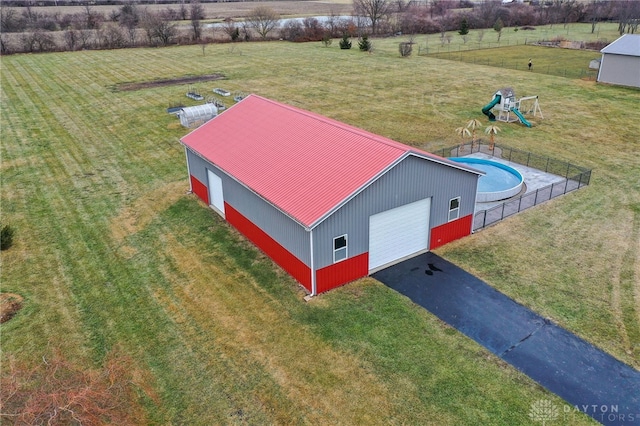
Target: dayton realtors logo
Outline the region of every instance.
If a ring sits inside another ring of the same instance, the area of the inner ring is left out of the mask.
[[[629,423],[640,422],[640,413],[620,413],[618,405],[605,405],[591,404],[573,405],[564,404],[561,409],[550,400],[542,399],[532,403],[528,415],[535,422],[541,422],[543,426],[551,423],[560,420],[564,423],[577,414],[586,414],[601,422],[610,422]]]
[[[559,411],[558,407],[549,400],[542,399],[534,402],[531,406],[529,413],[529,417],[536,422],[542,422],[543,426],[548,422],[551,422],[557,420],[559,416]]]

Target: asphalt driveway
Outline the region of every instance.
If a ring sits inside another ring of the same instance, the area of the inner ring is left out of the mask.
[[[374,273],[373,277],[407,297],[526,374],[545,388],[566,400],[572,407],[562,407],[561,411],[576,408],[604,424],[611,425],[640,424],[640,372],[618,360],[571,333],[516,302],[472,275],[432,253],[427,253]]]

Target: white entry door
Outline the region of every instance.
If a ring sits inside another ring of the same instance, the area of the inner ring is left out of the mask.
[[[215,174],[210,170],[207,170],[208,174],[209,201],[209,204],[215,208],[223,216],[225,215],[224,204],[223,192],[222,181],[220,177]]]
[[[430,198],[417,201],[370,216],[369,231],[369,272],[373,271],[382,266],[391,264],[399,259],[405,258],[411,255],[428,250],[429,230]]]

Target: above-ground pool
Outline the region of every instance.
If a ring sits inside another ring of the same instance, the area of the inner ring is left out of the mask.
[[[487,173],[479,178],[476,202],[490,202],[497,201],[509,198],[519,193],[524,185],[524,180],[522,175],[515,169],[499,162],[483,159],[475,158],[458,157],[449,159],[453,161],[466,164],[475,169]]]

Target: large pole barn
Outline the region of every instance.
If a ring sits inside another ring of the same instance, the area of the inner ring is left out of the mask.
[[[191,189],[201,200],[224,218],[299,282],[313,296],[370,274],[385,267],[435,248],[471,233],[478,178],[483,173],[466,166],[320,115],[255,95],[251,95],[180,139],[185,148]]]

